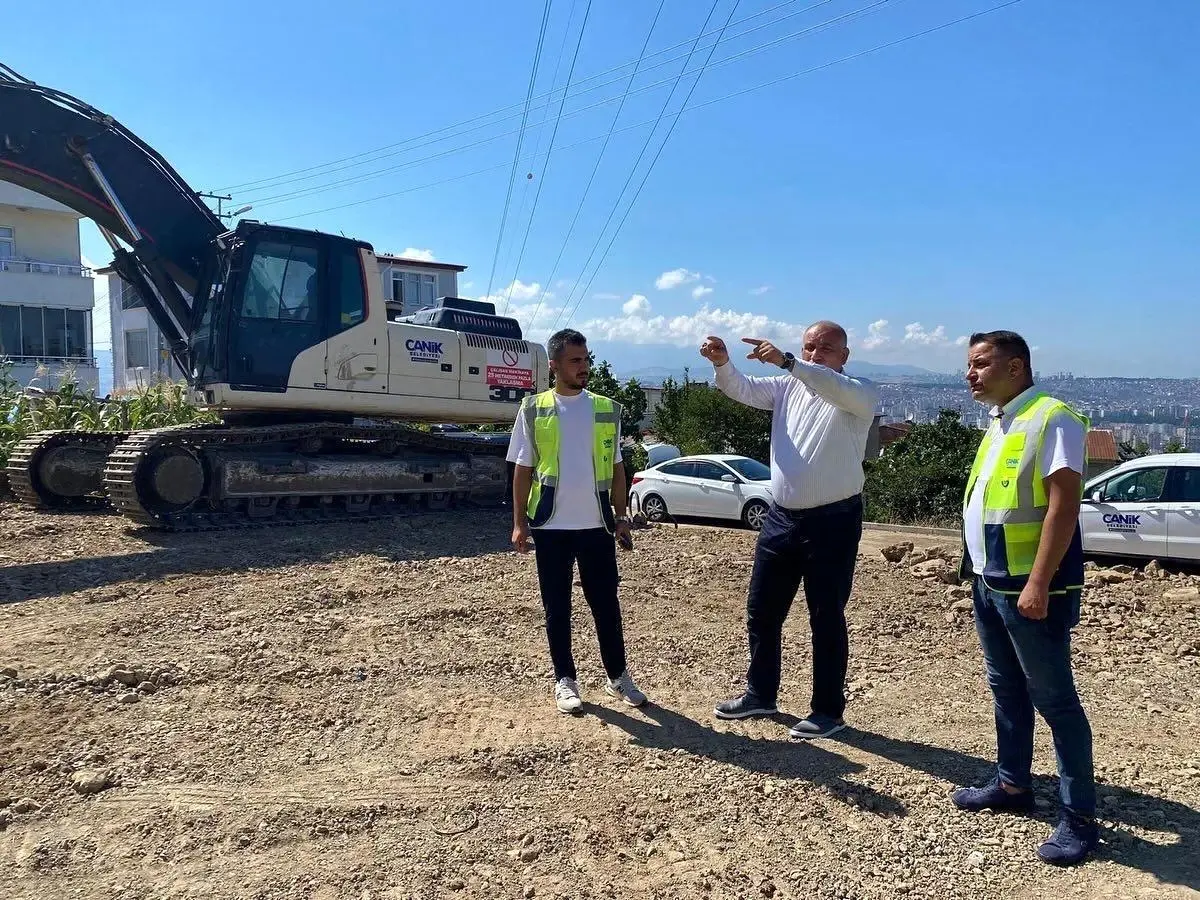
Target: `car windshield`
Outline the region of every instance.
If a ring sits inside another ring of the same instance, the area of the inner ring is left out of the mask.
[[[766,481],[770,479],[770,471],[769,467],[755,460],[747,458],[726,459],[724,462],[745,479],[752,481]]]

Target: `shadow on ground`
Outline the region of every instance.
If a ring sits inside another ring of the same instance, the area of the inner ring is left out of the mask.
[[[1162,881],[1200,890],[1200,811],[1181,803],[1114,785],[1098,784],[1097,791],[1101,803],[1100,818],[1154,832],[1161,836],[1162,842],[1153,842],[1124,831],[1107,830],[1099,856],[1155,876]],[[995,762],[951,749],[849,729],[832,739],[956,785],[983,784],[995,775]],[[1035,791],[1049,802],[1049,811],[1042,817],[1051,821],[1057,819],[1058,799],[1057,779],[1047,778],[1036,779]]]
[[[846,776],[865,771],[866,766],[830,749],[839,742],[955,785],[983,784],[994,775],[995,762],[951,749],[849,729],[827,741],[785,741],[753,738],[739,733],[717,731],[675,711],[651,704],[642,709],[646,719],[605,707],[588,705],[584,711],[629,734],[640,745],[661,750],[683,749],[689,753],[758,773],[784,779],[799,778],[825,787],[834,796],[882,816],[902,816],[908,812],[898,799],[846,780]],[[1101,818],[1157,833],[1162,842],[1151,841],[1125,831],[1108,830],[1098,856],[1147,873],[1165,882],[1200,890],[1200,811],[1184,804],[1118,786],[1100,784]],[[1043,777],[1035,787],[1039,795],[1051,801],[1047,812],[1039,817],[1047,821],[1047,836],[1058,811],[1057,780]]]
[[[462,510],[356,522],[343,521],[196,533],[157,532],[145,529],[130,532],[130,540],[152,545],[154,549],[112,555],[26,563],[0,567],[0,604],[11,604],[135,580],[151,580],[187,574],[206,575],[284,567],[307,563],[323,563],[366,554],[393,561],[449,557],[474,557],[510,550],[510,513],[503,510]],[[108,517],[98,517],[97,527],[107,528]]]
[[[716,731],[666,707],[649,704],[640,710],[651,722],[604,706],[586,705],[585,712],[627,733],[641,746],[663,750],[682,749],[694,755],[729,764],[754,773],[769,775],[782,779],[802,779],[826,788],[831,797],[884,817],[904,816],[908,812],[899,800],[865,785],[847,780],[846,776],[865,771],[866,767],[816,743],[755,738],[734,732]],[[788,728],[797,721],[796,717],[781,715],[774,718]]]

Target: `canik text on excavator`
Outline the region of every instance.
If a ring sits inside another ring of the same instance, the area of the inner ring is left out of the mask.
[[[389,322],[374,250],[365,241],[244,220],[229,230],[160,155],[110,116],[63,92],[31,82],[0,64],[0,177],[63,203],[94,221],[113,250],[115,271],[136,289],[187,379],[193,401],[219,414],[222,424],[163,428],[132,433],[42,432],[14,447],[8,469],[11,488],[26,503],[59,508],[108,502],[138,524],[167,529],[194,529],[389,513],[417,502],[436,509],[457,501],[488,502],[503,498],[507,479],[504,445],[421,431],[406,422],[511,423],[522,397],[548,386],[549,370],[544,347],[524,340],[517,320],[496,315],[493,304],[445,297],[435,306]]]

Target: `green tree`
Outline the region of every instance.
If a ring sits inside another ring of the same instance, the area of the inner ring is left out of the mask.
[[[1178,437],[1173,437],[1167,441],[1163,448],[1163,453],[1182,453],[1186,451],[1186,448],[1182,441],[1180,441]]]
[[[621,435],[624,438],[639,438],[641,433],[640,424],[646,413],[647,399],[644,391],[635,379],[629,379],[624,385],[620,384],[607,360],[602,361],[599,366],[595,365],[594,356],[589,355],[592,366],[589,378],[588,389],[592,392],[608,398],[620,404],[622,408]]]
[[[955,527],[960,526],[963,497],[972,461],[984,433],[962,423],[958,413],[943,409],[934,422],[914,426],[905,437],[889,445],[879,459],[865,462],[866,475],[865,498],[867,519],[875,521]]]
[[[686,376],[682,385],[670,379],[664,382],[662,396],[654,417],[654,431],[665,441],[678,447],[684,454],[722,452],[735,453],[766,462],[769,456],[771,412],[752,408],[732,400],[714,387],[689,381]]]
[[[1118,454],[1121,461],[1125,461],[1147,455],[1149,451],[1149,445],[1143,441],[1122,441],[1118,447]]]

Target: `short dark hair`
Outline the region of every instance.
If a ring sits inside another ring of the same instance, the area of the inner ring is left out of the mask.
[[[1023,362],[1027,376],[1032,378],[1031,352],[1028,344],[1023,337],[1014,331],[1006,330],[995,330],[987,332],[977,332],[971,335],[969,341],[969,346],[973,347],[980,343],[987,343],[994,347],[1006,359],[1018,358]]]
[[[573,329],[562,329],[552,335],[549,339],[547,345],[547,354],[550,359],[555,360],[559,357],[565,348],[570,345],[586,347],[586,339],[583,334]]]

